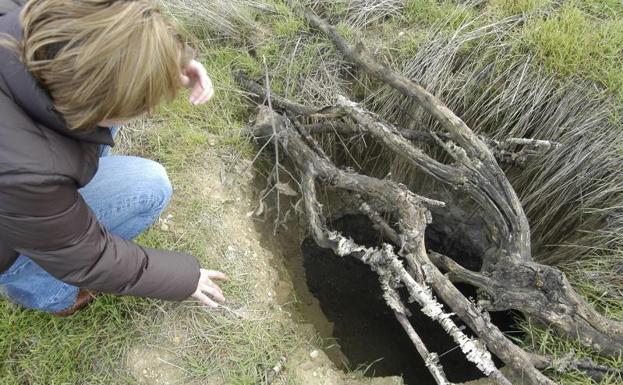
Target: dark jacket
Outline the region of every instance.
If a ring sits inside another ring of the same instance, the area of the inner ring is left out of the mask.
[[[190,255],[144,248],[113,235],[100,224],[77,190],[90,182],[98,167],[100,144],[114,144],[109,130],[101,127],[88,134],[78,134],[67,129],[61,116],[54,110],[50,97],[12,52],[0,46],[0,273],[11,266],[19,254],[26,255],[59,280],[77,286],[104,292],[176,300],[186,299],[197,287],[200,271],[198,261]],[[0,35],[9,34],[19,41],[22,33],[16,0],[0,0],[0,13],[9,12],[0,17]]]

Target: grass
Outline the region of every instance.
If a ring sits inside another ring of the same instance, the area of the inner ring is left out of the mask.
[[[365,79],[343,60],[327,40],[309,32],[303,20],[291,13],[282,0],[196,2],[192,0],[175,0],[167,3],[182,24],[197,37],[201,59],[213,79],[217,93],[213,102],[195,109],[186,102],[187,93],[148,120],[138,122],[125,130],[120,151],[154,159],[166,166],[175,187],[175,198],[168,212],[173,215],[173,228],[167,231],[157,226],[141,236],[138,242],[146,246],[187,251],[197,256],[207,266],[224,269],[238,279],[224,286],[234,312],[210,313],[190,302],[179,305],[139,299],[104,296],[84,312],[67,320],[20,309],[6,302],[0,302],[0,376],[2,384],[130,384],[134,382],[123,365],[125,354],[132,346],[165,347],[190,380],[209,381],[215,378],[227,384],[255,384],[263,371],[276,362],[280,355],[310,343],[297,334],[294,325],[263,298],[254,283],[262,273],[262,266],[254,267],[253,248],[237,244],[224,225],[233,216],[245,216],[236,212],[236,196],[216,198],[206,186],[233,171],[214,166],[213,154],[218,152],[235,163],[253,158],[254,147],[233,133],[246,125],[253,112],[245,95],[239,91],[230,74],[233,68],[243,69],[257,77],[268,67],[274,91],[304,102],[322,105],[329,103],[337,89],[344,93],[354,92],[360,99],[374,98],[376,84]],[[468,33],[505,18],[521,15],[525,22],[515,24],[500,42],[510,63],[523,55],[532,55],[534,65],[560,81],[546,84],[554,88],[569,81],[590,84],[590,89],[623,102],[623,5],[619,0],[567,1],[561,6],[554,0],[492,0],[484,2],[437,0],[364,0],[360,1],[313,1],[318,11],[328,12],[350,38],[363,34],[391,65],[401,68],[419,53],[424,58],[439,50],[429,43],[437,36],[451,36],[469,20]],[[616,283],[615,266],[596,256],[564,266],[572,282],[591,302],[607,315],[623,320],[623,306],[620,299],[623,282]],[[521,343],[535,351],[559,356],[573,349],[578,354],[591,354],[574,343],[556,338],[549,329],[524,323],[528,337]],[[453,89],[465,86],[459,78],[441,83],[421,66],[413,65],[414,73],[445,97]],[[500,110],[488,123],[491,127],[515,124],[517,116]],[[589,384],[589,380],[579,373],[565,374],[549,373],[564,384]],[[452,60],[468,56],[480,46],[468,41]],[[514,97],[500,89],[480,89],[497,98]],[[611,259],[615,264],[621,256],[613,245]],[[390,6],[371,13],[372,6],[384,3]],[[517,86],[520,75],[507,77],[515,82],[501,84]],[[451,70],[453,66],[439,64],[438,73]],[[623,363],[617,359],[610,363],[620,368]],[[231,314],[244,312],[243,320]],[[474,83],[466,87],[476,94]],[[474,120],[483,121],[474,111]],[[509,71],[505,64],[498,70]]]
[[[5,301],[0,302],[0,331],[0,351],[3,359],[0,365],[0,376],[3,384],[72,384],[87,383],[92,384],[131,383],[129,376],[119,365],[126,347],[137,338],[136,330],[127,328],[148,305],[143,301],[131,298],[115,298],[108,296],[99,299],[93,306],[71,319],[62,319],[49,315],[23,310]]]
[[[434,0],[410,0],[406,2],[403,16],[408,24],[408,25],[425,26],[429,27],[445,19],[450,15],[454,16],[452,22],[446,24],[446,30],[451,31],[462,25],[464,21],[474,17],[476,14],[476,10],[469,6],[469,2],[466,6],[461,5],[457,5],[457,2],[449,0],[438,1]]]
[[[507,16],[522,14],[531,13],[544,8],[552,4],[554,0],[493,0],[486,3],[490,8],[500,15]]]
[[[529,51],[533,52],[551,72],[564,76],[576,76],[585,78],[600,84],[623,100],[623,31],[623,12],[614,10],[614,8],[602,8],[588,2],[589,7],[581,7],[582,3],[566,2],[555,15],[540,16],[528,22],[523,35],[523,43]],[[612,9],[612,16],[601,16],[602,11],[607,14],[606,9]],[[593,16],[592,11],[598,14]]]
[[[538,325],[533,325],[528,322],[524,322],[522,328],[527,337],[521,343],[523,347],[539,354],[546,355],[559,359],[567,358],[570,353],[573,358],[580,360],[595,354],[575,341],[563,340],[556,336],[551,329]],[[570,370],[563,373],[558,373],[553,368],[546,372],[548,376],[555,378],[561,384],[587,385],[596,383],[587,377],[583,372]],[[599,359],[600,363],[620,370],[623,366],[623,360],[620,356],[619,358],[603,359]],[[600,383],[606,385],[613,385],[618,383],[619,379],[614,375],[609,375],[602,379]]]

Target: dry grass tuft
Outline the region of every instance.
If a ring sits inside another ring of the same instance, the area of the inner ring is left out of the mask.
[[[306,1],[307,5],[313,8],[328,8],[335,12],[342,14],[342,21],[352,27],[360,30],[372,25],[381,23],[391,17],[399,16],[406,6],[407,0],[339,0],[335,1],[319,0],[311,0]]]
[[[261,31],[261,26],[255,21],[255,13],[275,12],[274,5],[266,1],[222,0],[203,1],[191,0],[171,0],[161,2],[162,6],[187,29],[194,35],[206,43],[210,40],[228,39],[241,40],[252,31]]]

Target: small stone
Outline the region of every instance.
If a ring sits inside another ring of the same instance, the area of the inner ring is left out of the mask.
[[[319,357],[319,352],[318,350],[314,350],[310,353],[310,357],[313,359],[315,359]]]

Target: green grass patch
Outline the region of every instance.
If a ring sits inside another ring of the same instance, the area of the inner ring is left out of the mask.
[[[575,4],[579,7],[590,13],[592,15],[597,17],[613,19],[617,19],[620,21],[623,16],[623,3],[619,0],[575,0]]]
[[[441,22],[446,30],[451,31],[457,28],[466,21],[473,18],[477,13],[471,6],[460,4],[457,1],[445,0],[440,1],[436,0],[408,0],[406,3],[403,16],[407,23],[414,29],[419,29],[432,26]]]
[[[600,84],[623,100],[623,23],[621,19],[596,19],[571,2],[564,5],[556,15],[542,16],[528,22],[523,33],[523,43],[529,52],[534,53],[550,72],[563,76],[579,76],[593,81]]]
[[[489,8],[500,16],[507,16],[531,13],[544,8],[552,3],[552,0],[491,0],[487,2]]]
[[[0,358],[0,376],[3,385],[44,384],[104,384],[117,383],[132,384],[131,380],[120,365],[125,350],[137,337],[136,329],[130,326],[136,313],[145,310],[145,301],[129,297],[119,298],[111,296],[103,296],[82,312],[73,317],[63,319],[51,315],[23,309],[5,301],[0,301]]]

